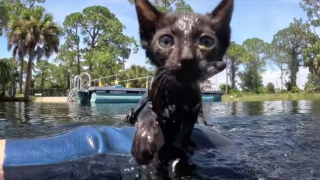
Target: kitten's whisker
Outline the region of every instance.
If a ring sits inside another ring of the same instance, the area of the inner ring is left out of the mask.
[[[161,70],[157,76],[157,80],[160,82],[156,82],[156,86],[154,94],[155,96],[153,100],[157,103],[154,103],[155,109],[159,109],[159,100],[161,100],[161,94],[164,94],[161,91],[165,90],[162,88],[164,83],[166,83],[167,73],[167,71],[165,70],[162,71]],[[160,92],[160,93],[158,92],[159,90]]]
[[[165,72],[166,71],[158,71],[160,72],[155,74],[157,75],[154,76],[153,82],[158,80],[158,78],[162,76]]]

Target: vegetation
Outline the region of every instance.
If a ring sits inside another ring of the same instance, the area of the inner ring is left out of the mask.
[[[152,76],[153,69],[134,65],[125,69],[125,64],[131,55],[138,52],[139,46],[136,40],[132,37],[124,34],[123,30],[126,28],[112,11],[106,7],[100,6],[92,6],[84,8],[81,12],[75,12],[66,16],[62,26],[56,23],[53,15],[42,7],[46,0],[0,0],[0,36],[5,36],[8,41],[8,50],[12,52],[12,58],[0,60],[0,92],[4,95],[4,90],[14,84],[18,84],[18,92],[22,94],[24,88],[24,99],[28,100],[31,93],[30,88],[44,89],[49,88],[69,89],[71,76],[87,72],[95,79],[102,78],[101,83],[110,85],[114,84],[115,78],[120,78],[119,84],[132,87],[144,87],[148,84],[146,80],[138,80],[127,82],[122,80],[140,77]],[[240,44],[232,41],[226,56],[229,84],[221,84],[220,89],[224,91],[228,89],[228,95],[223,98],[231,100],[237,99],[241,100],[258,98],[264,100],[281,98],[294,97],[304,98],[317,96],[313,93],[320,91],[320,38],[314,29],[320,27],[320,3],[316,0],[301,0],[300,6],[308,16],[308,22],[295,18],[288,27],[278,31],[273,37],[272,42],[266,42],[257,37],[248,39]],[[191,7],[183,0],[150,0],[161,12],[172,12],[193,11]],[[263,87],[262,74],[266,69],[267,65],[275,66],[280,69],[280,88],[276,88],[272,82]],[[297,74],[300,67],[307,67],[309,70],[308,81],[302,90],[297,87]],[[56,52],[57,56],[52,63],[47,60]],[[61,45],[60,41],[61,37],[65,40]],[[108,78],[104,78],[115,74],[119,75]],[[134,0],[127,0],[132,4]],[[291,93],[299,93],[297,96]]]
[[[269,101],[288,100],[311,100],[320,99],[320,95],[319,93],[315,94],[309,93],[289,93],[271,94],[266,93],[264,94],[243,93],[242,93],[235,93],[232,95],[223,95],[222,97],[222,101],[228,101],[232,102],[241,101]]]
[[[8,87],[13,86],[14,86],[17,81],[18,75],[16,71],[16,69],[15,65],[12,61],[11,59],[0,59],[0,98],[3,98],[5,95],[5,91]]]

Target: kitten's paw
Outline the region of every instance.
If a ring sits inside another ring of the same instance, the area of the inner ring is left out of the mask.
[[[152,110],[145,108],[143,113],[142,113],[138,116],[138,120],[136,126],[137,130],[133,141],[131,153],[134,157],[138,164],[143,165],[149,164],[151,160],[155,157],[159,150],[164,144],[164,140],[161,128],[160,127],[157,122],[155,117],[151,111]]]

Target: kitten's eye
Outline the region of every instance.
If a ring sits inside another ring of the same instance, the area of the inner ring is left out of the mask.
[[[216,41],[212,38],[208,36],[204,36],[200,38],[199,41],[199,45],[204,47],[207,48],[212,48],[214,46],[215,42]]]
[[[164,48],[168,48],[172,46],[174,42],[173,37],[168,35],[163,35],[165,36],[160,37],[159,42],[160,46]]]

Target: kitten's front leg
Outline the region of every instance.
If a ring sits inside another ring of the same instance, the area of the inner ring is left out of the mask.
[[[191,136],[193,131],[194,125],[197,119],[198,118],[193,118],[193,121],[183,122],[181,130],[180,130],[175,139],[173,145],[182,150],[190,154],[192,154],[193,153],[191,147]]]
[[[194,127],[194,126],[198,119],[199,111],[200,113],[200,108],[196,107],[194,111],[186,113],[183,114],[181,118],[182,124],[181,128],[178,134],[176,136],[173,145],[182,150],[189,153],[190,154],[192,154],[191,143],[191,137]]]
[[[137,162],[138,164],[143,165],[149,164],[159,150],[164,144],[164,139],[162,131],[159,125],[158,126],[157,118],[156,114],[151,110],[149,102],[142,110],[138,116],[136,126],[137,130],[133,141],[131,153]]]

